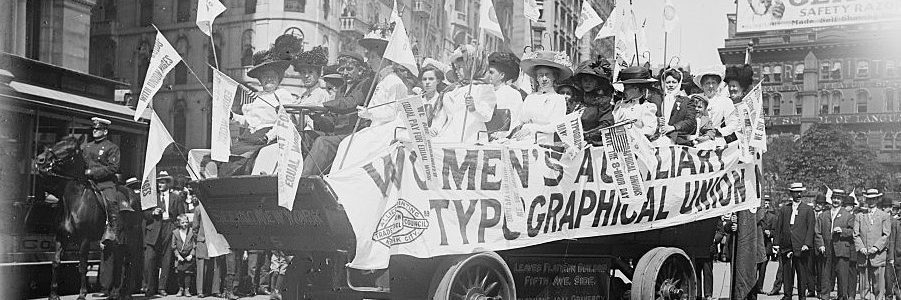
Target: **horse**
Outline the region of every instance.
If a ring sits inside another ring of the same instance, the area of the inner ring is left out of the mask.
[[[87,292],[86,280],[88,251],[91,244],[100,240],[105,229],[106,213],[99,192],[93,184],[84,177],[85,164],[81,151],[81,145],[84,141],[84,137],[67,136],[37,156],[34,160],[34,165],[40,177],[47,184],[49,193],[60,199],[61,207],[56,215],[58,222],[54,231],[55,237],[55,248],[52,261],[51,282],[49,300],[58,300],[57,287],[57,270],[59,266],[64,243],[79,243],[79,262],[78,271],[80,283],[79,300],[85,299]]]

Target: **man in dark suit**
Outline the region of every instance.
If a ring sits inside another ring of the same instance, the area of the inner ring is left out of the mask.
[[[808,272],[808,256],[814,245],[815,225],[815,215],[812,207],[801,202],[801,195],[807,189],[800,183],[792,183],[789,189],[792,197],[792,203],[780,209],[777,215],[776,235],[778,242],[780,261],[784,266],[783,273],[783,299],[790,299],[793,291],[794,276],[798,275],[798,293],[799,299],[804,300],[807,294]]]
[[[659,118],[661,122],[660,133],[667,136],[676,144],[690,146],[692,145],[688,138],[689,135],[694,135],[696,130],[696,110],[694,100],[679,93],[678,93],[681,82],[682,72],[675,69],[670,69],[663,72],[660,77],[665,89],[665,94],[659,106],[661,113]]]
[[[817,262],[820,271],[819,276],[819,292],[821,296],[828,296],[832,291],[836,278],[836,273],[835,266],[836,262],[833,239],[833,235],[836,231],[836,226],[833,226],[833,221],[842,211],[841,204],[841,198],[844,192],[839,189],[837,194],[834,189],[832,197],[827,198],[827,195],[817,195],[817,202],[828,204],[830,208],[822,210],[817,217],[815,233],[815,242],[819,259]]]
[[[168,276],[171,270],[173,253],[171,249],[171,233],[174,229],[177,216],[186,212],[186,206],[181,194],[169,189],[173,178],[165,171],[161,171],[157,177],[158,193],[157,207],[149,209],[144,211],[145,226],[144,239],[144,286],[146,295],[154,294],[153,289],[156,288],[158,293],[163,296],[167,295],[166,289],[168,282]]]
[[[846,195],[844,191],[840,190],[833,190],[833,202],[840,202],[842,207],[832,219],[832,228],[830,231],[832,236],[833,254],[835,273],[838,283],[838,299],[853,299],[854,295],[853,288],[857,283],[853,276],[851,268],[851,259],[855,254],[853,234],[854,234],[854,222],[856,217],[854,213],[855,205],[853,198]]]
[[[766,260],[757,264],[758,277],[754,289],[756,293],[763,293],[763,283],[765,278],[766,270],[769,261],[769,257],[773,255],[772,248],[773,245],[772,240],[776,218],[776,211],[773,207],[771,199],[769,195],[764,195],[763,206],[758,211],[758,225],[763,233],[764,246],[766,250],[767,258]]]

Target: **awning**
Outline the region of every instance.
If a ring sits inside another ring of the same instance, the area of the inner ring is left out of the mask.
[[[118,122],[125,122],[135,124],[146,124],[147,120],[142,120],[138,122],[133,121],[135,110],[123,105],[82,96],[15,81],[11,81],[8,86],[18,93],[46,98],[52,101],[44,101],[30,97],[17,97],[14,95],[5,95],[19,100],[39,103],[52,106],[61,106],[62,109],[72,110],[86,114],[100,114],[107,117],[117,119]]]

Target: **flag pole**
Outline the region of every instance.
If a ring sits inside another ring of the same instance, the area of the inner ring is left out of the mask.
[[[374,70],[374,74],[369,88],[367,92],[367,98],[363,106],[368,108],[368,106],[373,96],[373,91],[379,78],[378,77],[383,65],[385,59],[384,54],[379,62],[377,70]],[[343,155],[338,169],[342,169],[346,158],[349,152],[351,146],[353,142],[355,134],[358,132],[362,117],[358,116],[353,130],[349,138],[348,142],[348,146]]]
[[[204,89],[211,97],[213,96],[211,91],[205,86],[204,81],[201,80],[194,71],[187,63],[185,59],[182,56],[181,60],[181,64],[182,62],[188,70],[198,81]],[[156,31],[162,35],[159,29],[154,25],[156,24],[152,24],[152,25]]]
[[[215,67],[218,71],[219,68],[219,63],[216,50],[215,47],[215,43],[214,39],[212,35],[212,22],[211,24],[211,35],[209,36],[211,44],[210,43],[211,50],[213,54],[214,59]]]
[[[664,38],[663,57],[664,57],[663,62],[668,64],[666,57],[667,57],[667,46],[668,32],[665,31]],[[669,67],[669,65],[666,66]]]

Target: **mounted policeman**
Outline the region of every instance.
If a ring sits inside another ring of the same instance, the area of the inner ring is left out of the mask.
[[[85,165],[85,177],[96,187],[95,191],[99,191],[107,218],[106,227],[100,244],[115,244],[119,226],[119,210],[130,210],[126,196],[118,192],[116,188],[117,179],[116,175],[119,171],[120,159],[120,148],[107,138],[111,121],[98,117],[92,119],[92,141],[81,144],[81,150]]]

